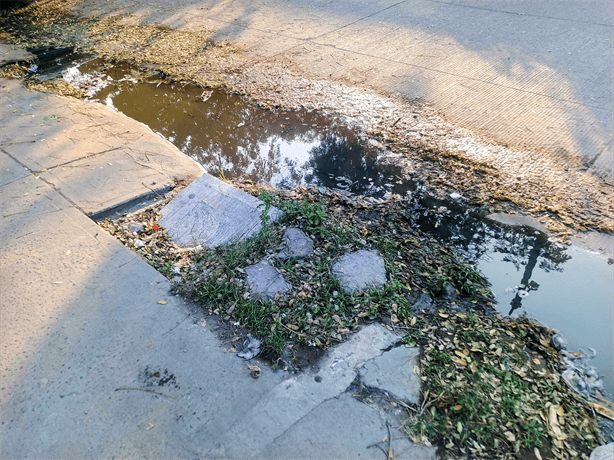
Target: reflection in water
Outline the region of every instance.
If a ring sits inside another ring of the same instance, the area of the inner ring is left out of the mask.
[[[140,82],[131,75],[136,71],[130,64],[105,65],[100,59],[80,66],[81,73],[105,75],[107,86],[99,90],[93,98],[106,104],[145,124],[172,142],[198,162],[211,174],[233,179],[248,178],[256,182],[287,188],[303,185],[322,186],[350,191],[359,194],[381,197],[387,192],[403,194],[409,190],[411,183],[402,180],[401,168],[380,163],[378,150],[370,146],[354,131],[319,112],[279,110],[265,111],[239,97],[220,90],[203,90],[195,86],[167,82],[155,76]]]
[[[414,194],[414,202],[408,215],[415,227],[419,228],[439,241],[454,247],[459,255],[469,261],[477,261],[478,267],[492,285],[492,290],[497,297],[502,314],[510,308],[509,315],[525,314],[561,332],[568,342],[570,351],[591,347],[597,352],[588,366],[595,366],[603,377],[603,385],[610,400],[614,394],[614,341],[612,336],[613,314],[612,310],[614,286],[610,267],[607,263],[607,258],[549,241],[546,235],[529,227],[513,227],[486,221],[458,201],[452,200],[445,202]]]

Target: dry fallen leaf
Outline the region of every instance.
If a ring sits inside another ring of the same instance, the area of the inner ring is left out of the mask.
[[[455,358],[457,357],[453,357],[451,358],[453,362],[464,367],[468,366],[467,365],[467,362],[463,359]]]

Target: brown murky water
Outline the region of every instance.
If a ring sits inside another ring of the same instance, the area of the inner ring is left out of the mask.
[[[300,185],[323,186],[381,198],[387,192],[404,194],[414,185],[404,177],[400,168],[380,161],[383,152],[337,118],[313,111],[263,110],[240,97],[218,89],[204,90],[193,85],[168,82],[158,76],[137,80],[134,76],[136,69],[128,63],[108,64],[96,60],[79,67],[81,75],[101,71],[105,77],[99,77],[98,84],[107,86],[99,89],[93,86],[91,97],[142,122],[167,139],[198,162],[211,174],[231,179],[248,178],[256,182],[284,188],[291,188]]]

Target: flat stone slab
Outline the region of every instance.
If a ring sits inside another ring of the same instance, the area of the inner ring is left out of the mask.
[[[421,383],[419,373],[414,372],[416,366],[419,370],[419,349],[401,346],[384,353],[368,361],[359,371],[364,385],[385,391],[395,398],[406,401],[413,404],[418,404],[420,399],[420,391]]]
[[[312,256],[314,252],[314,241],[306,235],[303,231],[292,226],[285,231],[283,239],[285,248],[276,256],[281,259],[294,258],[307,258]]]
[[[333,276],[338,279],[342,288],[349,293],[368,288],[381,287],[385,285],[386,281],[386,273],[385,264],[383,258],[375,251],[360,250],[343,256],[332,266]]]
[[[178,245],[185,246],[193,246],[200,245],[211,248],[230,243],[237,240],[246,239],[260,231],[261,225],[262,201],[221,181],[207,174],[205,174],[192,183],[171,202],[161,210],[162,218],[159,223],[169,230],[169,234]],[[277,220],[282,213],[272,206],[268,214],[272,222]]]
[[[245,269],[247,274],[246,285],[251,286],[250,293],[251,297],[257,297],[269,300],[273,299],[278,292],[283,296],[290,288],[290,286],[276,268],[270,265],[267,260],[263,260],[255,264],[250,266]]]
[[[609,443],[609,444],[597,447],[593,451],[590,456],[589,460],[609,460],[614,459],[614,443]]]
[[[35,55],[29,52],[14,45],[9,44],[0,42],[0,66],[6,64],[24,61],[33,61],[37,58]]]

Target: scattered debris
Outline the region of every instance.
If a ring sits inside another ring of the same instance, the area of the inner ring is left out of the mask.
[[[245,342],[244,341],[243,349],[237,353],[237,356],[247,360],[253,359],[255,357],[260,353],[261,341],[258,339],[250,335],[249,334]]]
[[[253,365],[247,365],[247,366],[250,371],[250,375],[255,379],[259,378],[261,373],[261,369],[259,366]]]
[[[476,458],[524,457],[530,449],[547,447],[540,453],[551,452],[555,458],[588,457],[588,453],[600,442],[601,436],[589,402],[571,389],[562,377],[560,371],[561,361],[559,353],[550,343],[554,332],[533,320],[522,318],[516,320],[459,313],[451,314],[442,311],[421,316],[409,336],[417,335],[423,351],[421,370],[424,400],[418,413],[410,416],[406,431],[418,442],[423,435],[438,441],[450,451]]]

